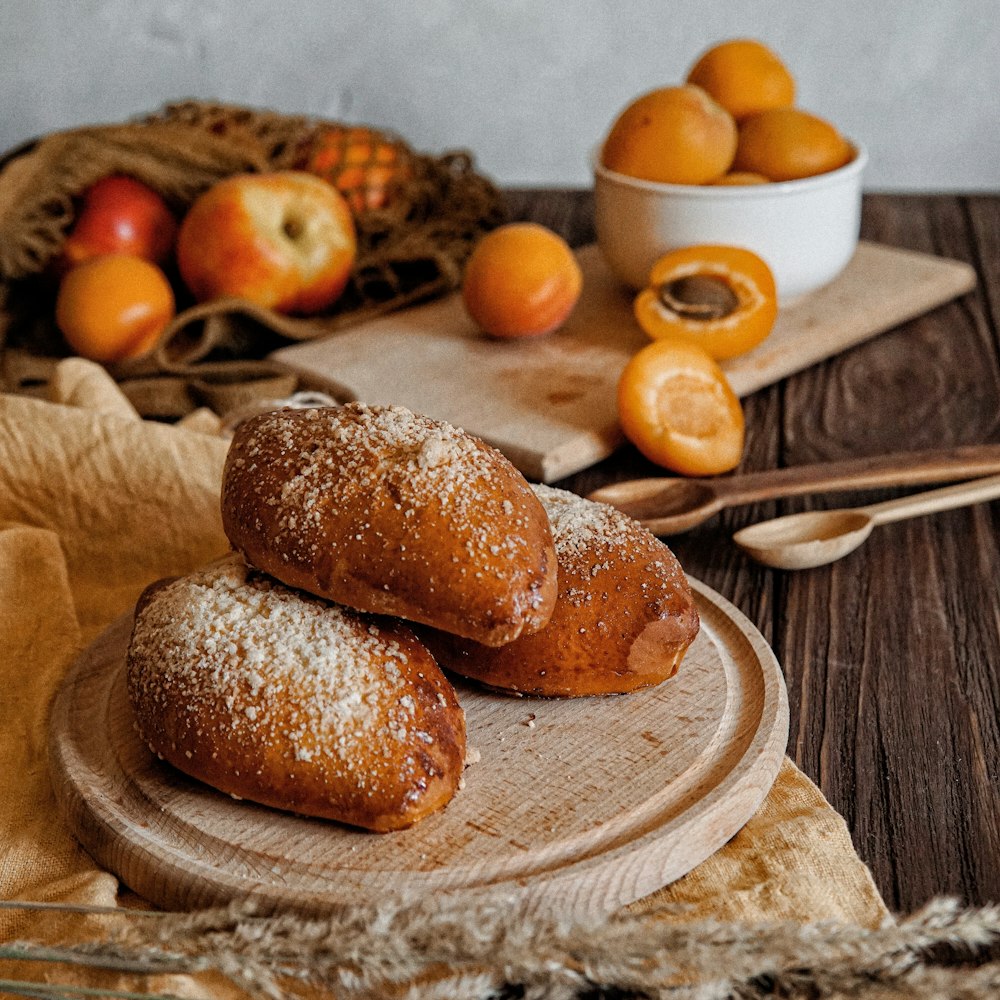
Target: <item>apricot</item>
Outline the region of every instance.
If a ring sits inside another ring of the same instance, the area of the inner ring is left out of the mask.
[[[716,186],[743,186],[769,183],[769,179],[761,174],[745,171],[732,171],[710,183]]]
[[[705,184],[717,179],[730,169],[736,149],[737,127],[733,117],[700,87],[681,85],[654,90],[636,99],[622,111],[612,126],[603,146],[602,162],[608,169],[636,178],[660,183]]]
[[[620,425],[627,438],[651,461],[683,475],[695,476],[712,475],[731,470],[740,462],[744,446],[745,424],[741,405],[720,367],[702,347],[684,340],[668,338],[655,341],[636,353],[623,370],[618,383],[618,412]]]
[[[554,331],[567,320],[578,300],[582,289],[582,273],[578,262],[569,246],[558,234],[536,223],[523,222],[505,225],[493,230],[479,240],[466,266],[462,288],[462,297],[466,312],[483,332],[497,338],[516,338],[542,335]]]
[[[751,39],[733,39],[716,44],[703,53],[694,64],[687,75],[687,82],[701,87],[738,121],[758,112],[772,108],[793,106],[795,98],[795,82],[782,60],[770,49],[759,41]]]
[[[634,299],[634,314],[641,327],[652,339],[679,338],[697,344],[717,360],[726,360],[747,352],[762,342],[770,334],[777,316],[777,297],[775,280],[767,262],[751,251],[741,247],[709,244],[684,247],[667,253],[652,266],[648,286]]]
[[[92,258],[73,267],[62,280],[57,294],[55,314],[57,324],[70,348],[80,356],[98,362],[113,362],[140,356],[152,350],[175,310],[173,291],[164,273],[154,264],[137,256],[114,254]]]
[[[832,123],[798,108],[776,108],[751,116],[741,123],[733,169],[761,174],[773,181],[795,180],[835,170],[849,163],[855,154],[851,146]]]

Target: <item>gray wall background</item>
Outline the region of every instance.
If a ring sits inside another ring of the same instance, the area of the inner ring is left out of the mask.
[[[619,110],[641,91],[680,81],[698,53],[717,39],[748,35],[762,39],[782,55],[799,82],[799,105],[830,119],[871,153],[865,188],[886,191],[1000,190],[1000,11],[996,0],[725,0],[552,0],[548,3],[525,0],[302,0],[284,3],[261,0],[0,0],[0,149],[48,131],[83,124],[127,119],[184,97],[210,98],[389,127],[428,153],[468,147],[481,169],[505,185],[589,185],[589,154]]]

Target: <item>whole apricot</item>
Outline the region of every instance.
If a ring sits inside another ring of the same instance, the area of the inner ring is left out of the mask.
[[[483,332],[498,338],[516,338],[542,335],[553,331],[566,321],[579,298],[582,288],[582,271],[570,247],[558,234],[538,223],[510,223],[493,230],[480,239],[467,263],[462,286],[462,297],[466,312]]]
[[[175,307],[173,291],[163,272],[154,264],[142,258],[129,255],[104,255],[87,260],[73,267],[61,281],[56,301],[56,322],[71,349],[81,357],[100,362],[113,362],[140,356],[151,351],[168,322],[173,318]]]
[[[690,84],[657,89],[641,96],[625,108],[612,125],[602,150],[602,164],[609,169],[636,178],[655,182],[698,185],[712,182],[730,169],[736,149],[737,127],[733,117],[701,88]]]
[[[793,105],[795,98],[795,82],[782,60],[769,48],[757,40],[741,38],[725,41],[712,46],[699,57],[687,74],[687,82],[701,87],[718,103],[728,110],[737,121],[766,109]]]
[[[731,171],[711,183],[716,186],[744,186],[770,183],[768,178],[761,174],[744,171]]]
[[[371,127],[331,124],[320,131],[313,139],[304,164],[304,169],[323,178],[336,187],[347,201],[356,217],[370,210],[388,207],[400,188],[413,177],[413,154],[401,139]]]
[[[795,180],[828,172],[846,165],[855,156],[852,147],[836,128],[828,121],[797,108],[776,108],[751,116],[741,123],[733,169],[761,174],[773,181]]]

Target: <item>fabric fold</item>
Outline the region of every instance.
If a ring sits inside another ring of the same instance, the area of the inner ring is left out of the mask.
[[[56,402],[0,395],[0,699],[5,719],[0,729],[0,897],[112,905],[119,899],[116,878],[100,870],[75,842],[61,819],[48,777],[46,751],[48,705],[75,654],[132,605],[144,587],[160,577],[186,572],[223,554],[230,547],[220,525],[219,490],[228,441],[219,436],[138,419],[111,380],[75,361],[66,363],[52,384]],[[667,908],[677,922],[710,919],[739,922],[828,920],[874,928],[890,918],[868,870],[855,853],[846,824],[807,777],[787,758],[761,809],[729,843],[684,878],[630,907],[633,913]],[[44,933],[44,920],[0,910],[0,939]],[[94,917],[64,917],[59,924],[73,941],[94,933]]]
[[[185,572],[228,551],[218,506],[219,484],[228,443],[223,439],[177,430],[171,426],[20,397],[0,396],[0,519],[54,531],[63,548],[84,639],[88,640],[133,603],[145,585],[162,576]]]

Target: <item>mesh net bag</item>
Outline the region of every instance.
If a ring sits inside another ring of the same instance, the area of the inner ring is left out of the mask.
[[[173,273],[179,310],[152,353],[140,359],[106,366],[142,415],[175,418],[203,404],[223,413],[262,397],[283,397],[297,389],[297,377],[266,359],[270,351],[284,343],[324,336],[341,328],[455,289],[475,240],[507,218],[502,194],[476,170],[470,155],[459,151],[433,157],[417,152],[399,136],[373,128],[237,106],[193,101],[170,105],[141,121],[54,133],[9,154],[0,164],[0,375],[4,391],[42,393],[54,363],[69,352],[53,320],[57,285],[52,266],[72,225],[81,192],[110,173],[131,175],[157,191],[180,217],[195,198],[220,179],[235,173],[307,168],[335,184],[353,208],[358,236],[358,253],[347,288],[329,311],[307,317],[290,317],[240,300],[194,303]]]

